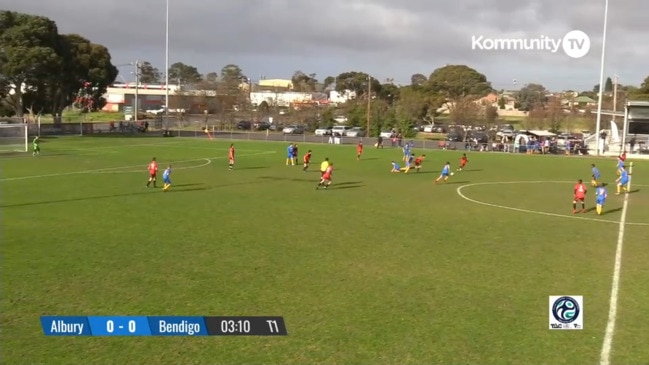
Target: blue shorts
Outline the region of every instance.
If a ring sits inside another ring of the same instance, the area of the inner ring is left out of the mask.
[[[627,185],[629,181],[627,180],[629,179],[626,179],[622,180],[618,183],[621,185]]]
[[[596,202],[597,205],[604,205],[605,201],[605,199],[597,199]]]
[[[444,177],[448,177],[449,175],[449,173],[448,172],[445,172],[441,173],[441,176]]]
[[[163,182],[166,184],[171,184],[171,182],[170,177],[163,177]]]

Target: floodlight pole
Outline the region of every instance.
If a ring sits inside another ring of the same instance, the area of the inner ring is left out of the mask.
[[[168,121],[169,113],[169,4],[170,0],[166,0],[166,19],[165,42],[165,119],[163,124],[165,128]]]
[[[135,81],[134,110],[134,120],[136,124],[138,122],[139,106],[139,94],[140,72],[140,65],[138,60],[137,59],[134,63],[135,69]]]
[[[597,152],[597,156],[602,155],[604,151],[603,145],[604,141],[601,141],[601,127],[602,107],[604,90],[604,80],[605,58],[607,29],[608,7],[609,1],[605,0],[604,16],[603,33],[602,41],[601,60],[600,71],[599,90],[597,111],[596,122],[596,130]],[[603,146],[600,149],[600,144]]]
[[[371,137],[370,133],[371,113],[371,90],[372,92],[371,85],[372,77],[368,75],[368,90],[367,111],[367,120],[366,135],[367,137]]]

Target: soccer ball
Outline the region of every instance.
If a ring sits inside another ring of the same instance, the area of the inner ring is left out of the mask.
[[[454,172],[451,172],[450,175],[453,176],[454,174]]]

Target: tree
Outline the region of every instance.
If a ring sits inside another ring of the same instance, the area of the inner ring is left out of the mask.
[[[147,84],[153,84],[160,83],[162,78],[162,73],[148,61],[144,61],[139,63],[138,71],[140,83]]]
[[[480,114],[480,107],[475,101],[489,94],[493,90],[485,75],[465,65],[448,65],[437,69],[431,74],[425,87],[428,92],[445,98],[449,109],[449,116],[453,122],[462,123],[471,123]]]
[[[221,79],[219,83],[219,88],[218,92],[223,99],[222,105],[224,110],[232,110],[235,105],[240,106],[244,105],[248,98],[245,92],[242,88],[242,83],[247,83],[248,79],[244,74],[241,68],[234,64],[228,64],[221,69]]]
[[[316,74],[313,73],[308,75],[302,71],[296,71],[293,75],[291,79],[293,88],[295,91],[306,92],[315,92],[317,84]]]
[[[550,132],[555,133],[559,133],[564,122],[566,118],[561,99],[558,97],[552,97],[549,101],[545,113],[546,125]]]
[[[499,115],[498,112],[498,108],[492,105],[486,105],[484,108],[484,116],[485,122],[489,125],[493,125],[496,121],[497,120]]]
[[[640,87],[629,91],[629,94],[630,98],[637,100],[649,100],[649,76],[647,76],[644,80]]]
[[[451,100],[462,99],[468,97],[475,99],[486,96],[493,91],[491,85],[487,80],[486,76],[467,66],[463,65],[447,65],[434,71],[428,79],[427,85],[430,91],[444,95]]]
[[[530,111],[534,106],[539,105],[544,106],[547,102],[547,96],[546,98],[547,91],[543,85],[531,83],[524,86],[521,89],[517,94],[517,100],[520,106],[518,110],[526,111]]]
[[[357,98],[367,96],[370,85],[371,85],[371,90],[373,94],[380,92],[381,84],[376,78],[371,77],[365,73],[353,71],[349,72],[340,73],[336,78],[336,84],[335,91],[342,92],[349,90],[355,93]]]
[[[498,108],[501,109],[505,109],[506,107],[506,101],[504,97],[505,96],[501,96],[498,100]]]
[[[423,86],[428,80],[426,76],[422,74],[418,73],[417,74],[413,74],[411,77],[411,85],[414,86]]]
[[[211,83],[216,83],[218,80],[218,74],[215,72],[211,72],[209,73],[208,73],[203,77],[204,81]]]
[[[187,65],[181,62],[176,62],[169,67],[168,74],[170,80],[176,81],[181,84],[194,84],[198,83],[202,81],[202,77],[197,68],[193,66]]]
[[[55,22],[43,17],[7,11],[0,11],[0,42],[1,46],[0,59],[0,78],[3,89],[2,95],[12,94],[8,103],[14,111],[17,116],[22,117],[25,110],[23,92],[32,91],[37,83],[46,78],[59,67],[62,61],[55,51],[58,35],[58,30]]]
[[[64,108],[77,101],[87,110],[101,108],[104,102],[103,97],[109,84],[113,83],[117,75],[117,69],[111,62],[110,52],[104,47],[93,43],[78,35],[60,35],[54,22],[46,18],[24,14],[7,12],[0,12],[0,42],[3,46],[0,52],[0,74],[1,84],[7,87],[15,84],[10,102],[16,115],[21,116],[27,108],[43,113],[51,113],[59,116]]]
[[[324,88],[326,89],[330,87],[335,84],[336,80],[335,77],[331,76],[327,76],[329,77],[326,77],[323,83],[324,83]]]
[[[608,76],[605,82],[604,92],[613,92],[614,86],[611,78],[609,77]]]

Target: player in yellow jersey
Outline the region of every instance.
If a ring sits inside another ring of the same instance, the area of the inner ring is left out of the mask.
[[[322,163],[321,162],[320,168],[321,176],[323,176],[327,170],[330,164],[328,157],[327,158],[326,157]]]

